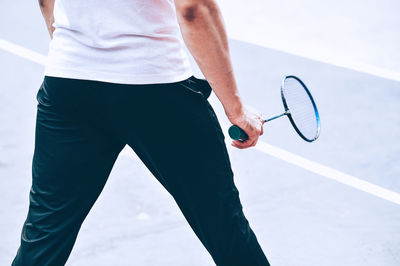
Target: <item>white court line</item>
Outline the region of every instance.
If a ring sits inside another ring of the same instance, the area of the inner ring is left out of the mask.
[[[274,157],[312,172],[324,177],[335,180],[338,182],[365,192],[394,203],[400,205],[400,194],[381,187],[363,180],[328,167],[310,160],[277,147],[266,143],[262,141],[259,141],[255,149]],[[46,58],[45,56],[25,48],[0,39],[0,48],[4,50],[39,64],[44,65]],[[124,155],[132,154],[132,150],[125,148],[123,154]],[[227,130],[225,127],[225,135],[227,135]]]
[[[305,158],[274,146],[261,141],[259,141],[255,148],[255,149],[279,159],[307,170],[317,174],[324,177],[335,180],[341,183],[365,192],[394,203],[400,205],[400,194],[394,192],[358,178],[344,173],[328,167]]]
[[[45,56],[41,54],[25,48],[21,46],[14,44],[3,39],[0,39],[0,49],[2,49],[13,54],[29,60],[42,65],[45,65],[46,60],[46,56]]]

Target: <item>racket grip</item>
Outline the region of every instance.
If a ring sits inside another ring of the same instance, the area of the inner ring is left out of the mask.
[[[232,125],[229,129],[228,131],[229,135],[233,140],[246,141],[248,139],[248,135],[239,127],[235,125]]]

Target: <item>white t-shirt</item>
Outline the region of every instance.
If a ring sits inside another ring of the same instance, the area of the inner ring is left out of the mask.
[[[56,0],[54,8],[54,23],[55,31],[51,42],[45,71],[45,75],[59,77],[101,81],[125,84],[148,84],[177,82],[192,76],[189,60],[185,51],[177,19],[173,0]]]

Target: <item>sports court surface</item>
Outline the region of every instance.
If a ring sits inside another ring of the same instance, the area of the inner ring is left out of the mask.
[[[282,77],[289,74],[297,75],[306,83],[313,94],[320,112],[322,123],[321,137],[314,143],[306,143],[297,136],[287,119],[283,118],[265,125],[261,141],[256,148],[245,150],[229,149],[236,183],[240,191],[245,213],[272,265],[291,266],[400,266],[400,111],[400,39],[398,32],[400,21],[396,11],[400,9],[398,1],[335,1],[336,5],[321,6],[320,1],[303,1],[303,5],[287,0],[280,7],[275,3],[251,0],[247,6],[240,6],[241,1],[221,1],[229,32],[232,55],[240,90],[245,102],[258,108],[267,117],[279,114],[282,110],[279,88]],[[120,155],[103,192],[83,225],[67,265],[78,266],[90,265],[205,266],[214,264],[208,254],[189,227],[172,199],[155,180],[131,150],[125,149]],[[18,246],[21,228],[27,211],[31,161],[33,149],[36,102],[35,97],[43,76],[43,60],[47,50],[48,36],[36,1],[19,0],[0,4],[0,233],[0,265],[10,265]],[[226,129],[229,125],[216,98],[213,94],[210,99],[222,124]],[[325,29],[332,29],[329,40],[315,24]],[[294,15],[306,11],[308,7],[313,7],[308,16]],[[302,23],[309,25],[308,29],[291,27]],[[258,26],[246,31],[246,23]],[[299,45],[291,44],[291,35]],[[275,24],[268,24],[269,17]]]

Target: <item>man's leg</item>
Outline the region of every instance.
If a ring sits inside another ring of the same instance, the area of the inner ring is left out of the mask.
[[[120,130],[127,143],[131,146],[146,165],[176,200],[185,217],[218,266],[265,266],[269,264],[258,242],[243,213],[238,191],[235,186],[231,167],[222,132],[214,112],[209,104],[197,90],[199,85],[184,81],[184,86],[177,84],[166,87],[147,87],[140,95],[140,100],[120,111],[122,113],[137,113],[141,110],[139,117],[126,116],[121,123]],[[135,112],[129,111],[131,107],[137,108]]]
[[[12,265],[35,265],[39,266],[48,265],[64,265],[71,251],[81,225],[86,216],[102,190],[117,157],[124,145],[120,142],[79,120],[65,110],[58,109],[58,104],[54,104],[49,98],[42,86],[38,94],[39,101],[36,125],[35,149],[32,170],[32,186],[30,192],[30,203],[28,215],[22,230],[20,247]]]

